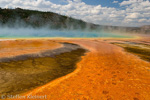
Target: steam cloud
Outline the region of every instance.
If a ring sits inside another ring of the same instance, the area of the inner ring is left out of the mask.
[[[46,37],[67,37],[84,38],[101,37],[125,37],[122,35],[114,34],[110,32],[107,32],[103,31],[103,27],[102,29],[101,27],[96,30],[91,30],[90,25],[91,24],[87,24],[85,28],[83,30],[80,26],[76,27],[75,27],[67,22],[67,21],[65,22],[67,27],[65,28],[64,29],[62,25],[60,29],[56,29],[52,28],[54,26],[49,23],[39,27],[34,27],[28,24],[27,24],[23,21],[19,19],[16,20],[16,21],[12,23],[13,22],[9,21],[5,24],[0,24],[0,38],[23,38]],[[33,21],[38,19],[33,18]]]

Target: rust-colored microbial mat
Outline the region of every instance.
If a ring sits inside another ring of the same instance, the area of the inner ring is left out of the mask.
[[[28,39],[29,40],[25,39],[27,40],[21,39],[17,40],[14,40],[0,41],[0,58],[5,57],[11,57],[20,55],[29,54],[35,53],[47,50],[51,50],[61,47],[62,45],[58,43],[51,40],[39,39],[41,40],[35,39],[34,40]]]
[[[77,69],[73,72],[67,75],[57,79],[43,86],[21,95],[26,96],[30,95],[33,96],[45,96],[46,94],[46,99],[49,100],[150,100],[150,63],[147,61],[141,59],[137,56],[131,53],[127,52],[122,48],[113,44],[109,43],[114,40],[109,40],[109,42],[107,40],[99,39],[79,39],[75,40],[63,40],[66,42],[71,42],[79,45],[89,50],[89,52],[87,52],[85,56],[82,56],[82,60],[78,63],[77,64]],[[39,98],[35,100],[40,100]]]

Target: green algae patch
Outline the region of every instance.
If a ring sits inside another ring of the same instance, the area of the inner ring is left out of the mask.
[[[133,53],[137,55],[144,60],[149,61],[150,61],[150,48],[149,50],[147,49],[140,48],[136,47],[124,47],[125,50],[129,52]]]
[[[124,42],[126,43],[120,43],[114,42],[116,43],[111,43],[117,45],[124,48],[125,50],[126,51],[132,53],[136,55],[142,59],[150,62],[150,45],[148,45],[140,43],[128,42],[129,43]]]
[[[0,95],[14,95],[26,92],[35,88],[43,85],[55,79],[68,74],[72,72],[76,69],[76,63],[80,60],[82,55],[86,52],[86,50],[81,48],[78,48],[78,49],[56,55],[53,57],[44,57],[32,58],[28,58],[24,60],[11,61],[7,62],[0,62]]]

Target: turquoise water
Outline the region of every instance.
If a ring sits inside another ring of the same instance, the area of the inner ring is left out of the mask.
[[[35,38],[33,37],[37,38],[44,37],[60,37],[75,38],[108,38],[106,37],[110,38],[108,37],[112,38],[110,37],[115,38],[130,38],[130,36],[118,34],[105,32],[92,31],[88,32],[90,31],[81,31],[77,30],[79,31],[61,30],[54,30],[44,29],[40,29],[24,28],[15,29],[9,28],[1,28],[0,31],[0,38],[30,38],[28,37],[33,38],[31,37]]]

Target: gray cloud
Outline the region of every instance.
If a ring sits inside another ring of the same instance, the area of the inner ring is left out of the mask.
[[[118,1],[113,1],[113,3],[118,3]]]

